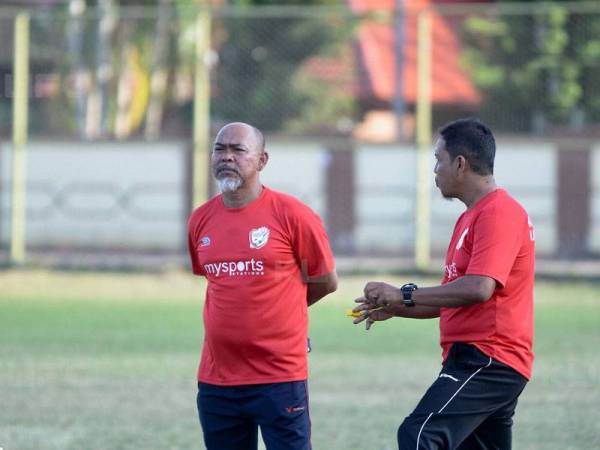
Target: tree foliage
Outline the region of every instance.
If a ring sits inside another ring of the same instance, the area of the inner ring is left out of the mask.
[[[325,26],[321,20],[282,13],[276,16],[259,17],[253,16],[226,16],[218,19],[218,27],[221,31],[222,44],[218,47],[219,59],[215,72],[213,89],[214,95],[211,110],[215,116],[224,120],[237,120],[248,121],[265,130],[280,130],[288,120],[297,116],[303,103],[294,92],[292,85],[294,76],[303,61],[315,54],[331,40],[333,30]],[[264,5],[300,4],[293,1],[253,0],[241,0],[233,3],[239,6],[249,5],[266,6]],[[323,0],[302,1],[303,5],[324,4]]]
[[[566,6],[557,2],[542,9],[538,9],[529,14],[510,14],[492,17],[472,16],[465,21],[465,36],[467,47],[464,56],[476,84],[484,94],[485,102],[484,109],[497,125],[516,130],[532,129],[540,132],[555,127],[580,129],[587,123],[600,121],[600,102],[597,95],[600,84],[597,74],[600,67],[600,12],[593,14],[571,13]]]

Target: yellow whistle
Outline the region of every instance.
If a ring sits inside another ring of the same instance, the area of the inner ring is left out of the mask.
[[[383,307],[379,307],[368,310],[365,310],[357,312],[355,312],[351,309],[346,310],[346,316],[356,318],[358,318],[370,313],[376,311],[383,309]]]

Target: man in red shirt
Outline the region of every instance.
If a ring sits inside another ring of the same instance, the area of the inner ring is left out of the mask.
[[[320,219],[311,209],[293,197],[268,189],[261,184],[259,175],[269,159],[262,133],[247,123],[231,123],[222,128],[217,135],[211,155],[211,169],[222,193],[195,210],[188,222],[188,241],[193,273],[207,278],[204,318],[205,337],[198,373],[198,410],[207,450],[256,450],[259,426],[268,450],[291,449],[310,450],[310,424],[307,387],[307,349],[308,307],[337,288],[337,279],[333,258],[328,239]]]
[[[441,129],[435,148],[435,182],[445,198],[459,198],[467,208],[457,221],[447,252],[445,272],[441,286],[421,287],[408,283],[399,288],[380,282],[371,282],[367,284],[355,310],[363,313],[354,323],[366,322],[367,330],[374,322],[396,317],[440,319],[440,341],[443,352],[443,367],[438,377],[413,411],[398,428],[399,449],[503,449],[510,449],[512,419],[518,398],[532,374],[533,350],[534,231],[526,211],[504,190],[497,187],[493,175],[495,140],[488,127],[475,119],[463,119],[448,124]]]

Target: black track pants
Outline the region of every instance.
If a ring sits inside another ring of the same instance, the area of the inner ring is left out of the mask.
[[[527,379],[511,368],[485,355],[472,345],[458,343],[453,345],[438,378],[427,391],[415,409],[404,421],[398,429],[399,450],[511,450],[512,435],[511,430],[513,417],[518,398],[527,383]]]

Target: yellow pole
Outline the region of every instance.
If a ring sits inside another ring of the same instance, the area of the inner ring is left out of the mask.
[[[431,88],[432,71],[431,67],[432,61],[431,13],[427,10],[423,10],[418,17],[417,64],[417,103],[416,114],[417,126],[416,130],[417,152],[416,203],[415,242],[415,265],[420,270],[426,270],[430,264],[430,232],[431,212],[430,155],[432,121]]]
[[[13,147],[12,180],[11,229],[10,254],[11,264],[23,264],[25,260],[26,172],[25,146],[27,141],[28,128],[29,64],[29,38],[30,18],[28,13],[19,13],[16,18],[14,35],[15,43],[14,49],[13,82]]]
[[[193,135],[192,200],[192,209],[208,199],[208,156],[210,128],[209,124],[210,94],[209,63],[208,59],[210,50],[211,22],[211,16],[208,8],[203,7],[199,13],[196,26],[196,46],[194,112],[193,123]]]

